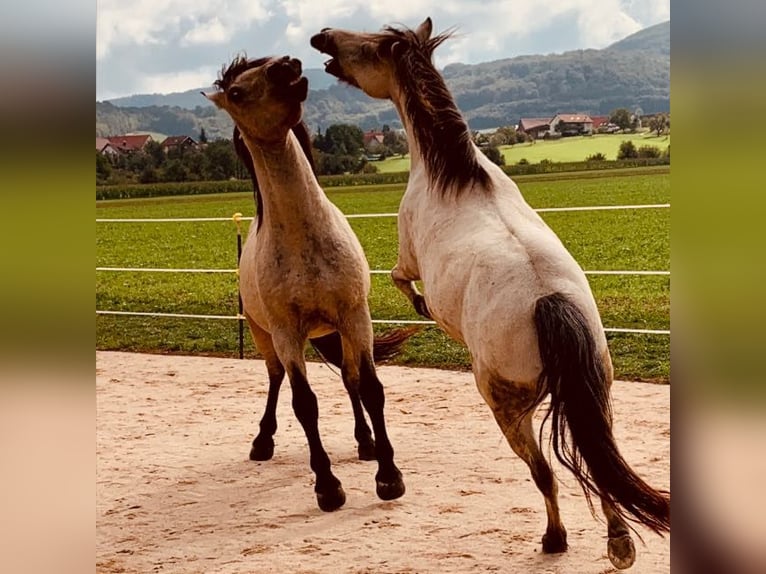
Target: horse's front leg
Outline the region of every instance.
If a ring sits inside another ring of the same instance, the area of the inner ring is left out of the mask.
[[[338,509],[345,503],[346,497],[340,482],[332,473],[330,460],[321,442],[318,427],[318,404],[316,396],[311,389],[307,378],[303,350],[306,339],[287,332],[275,332],[272,337],[276,351],[287,372],[292,390],[292,406],[297,419],[303,427],[308,443],[310,454],[310,465],[316,476],[315,491],[318,505],[322,511],[332,511]]]
[[[424,297],[418,290],[414,281],[420,278],[404,272],[397,263],[391,273],[392,279],[395,285],[410,301],[418,314],[428,319],[432,318]]]

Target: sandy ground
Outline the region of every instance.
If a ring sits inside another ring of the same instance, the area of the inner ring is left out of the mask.
[[[569,552],[558,555],[543,555],[540,540],[545,527],[545,505],[524,464],[513,454],[475,388],[470,373],[382,366],[379,370],[387,395],[386,416],[397,462],[404,475],[408,492],[396,501],[385,502],[375,498],[375,463],[357,461],[351,408],[339,377],[322,364],[309,364],[309,379],[319,400],[322,439],[348,497],[341,510],[324,514],[316,505],[305,437],[291,410],[289,384],[283,386],[274,459],[267,462],[249,462],[247,454],[266,400],[266,370],[262,361],[97,352],[97,573],[267,573],[469,573],[482,572],[582,574],[615,572],[606,556],[606,523],[591,517],[582,493],[571,475],[554,465],[560,480],[560,505],[569,536]],[[655,487],[670,488],[669,386],[616,382],[613,390],[617,440],[627,461]],[[637,561],[628,572],[658,574],[670,572],[669,541],[639,527],[644,543],[636,539]]]

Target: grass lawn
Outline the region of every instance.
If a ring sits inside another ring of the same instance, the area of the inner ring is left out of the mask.
[[[545,213],[541,214],[585,270],[668,270],[670,266],[670,209]],[[100,267],[133,267],[233,269],[236,265],[236,231],[232,221],[197,223],[98,223],[96,227],[96,265]],[[235,274],[193,274],[96,272],[96,309],[234,315],[237,307],[237,286]],[[97,316],[97,349],[190,353],[237,356],[237,321],[191,320],[136,317]],[[603,178],[518,180],[522,192],[533,207],[546,207],[662,203],[670,201],[670,174],[616,175],[601,171]],[[669,276],[589,276],[606,327],[669,329],[670,281]],[[251,193],[130,200],[101,201],[96,203],[96,218],[227,217],[238,211],[249,217],[255,212]],[[669,336],[661,335],[608,334],[618,378],[669,381]],[[466,351],[434,327],[428,327],[416,336],[394,363],[449,368],[467,368],[471,365]],[[333,188],[327,194],[345,213],[396,213],[405,184]],[[390,269],[396,261],[396,218],[351,219],[373,269]],[[388,276],[375,274],[369,301],[374,319],[419,319],[407,301],[393,286]],[[252,344],[246,335],[246,356],[255,356]]]
[[[658,137],[649,133],[640,134],[598,134],[588,137],[581,136],[564,138],[554,141],[539,140],[532,143],[527,143],[510,146],[503,146],[499,148],[505,159],[507,165],[518,163],[520,159],[525,159],[531,163],[537,163],[545,159],[557,162],[582,161],[591,155],[598,153],[604,154],[608,160],[615,160],[621,143],[627,140],[632,141],[636,147],[647,145],[658,146],[662,151],[670,145],[670,135],[665,135]],[[404,158],[396,157],[373,163],[381,173],[409,171],[409,155]]]

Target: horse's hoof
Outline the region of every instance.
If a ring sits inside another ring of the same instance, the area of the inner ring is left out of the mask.
[[[609,560],[616,569],[626,569],[632,566],[635,560],[635,549],[634,544],[630,535],[626,533],[618,537],[609,538],[607,547]]]
[[[561,531],[551,530],[545,533],[542,538],[542,548],[544,553],[562,553],[566,551],[568,547],[566,531],[562,529]]]
[[[376,492],[378,497],[382,500],[393,500],[402,496],[405,492],[405,486],[400,473],[397,471],[397,475],[390,480],[381,480],[380,478],[376,478]]]
[[[272,438],[263,439],[259,437],[256,437],[253,442],[249,456],[250,460],[257,461],[264,461],[269,460],[273,457],[274,449],[274,442]]]
[[[361,442],[358,446],[358,456],[359,460],[366,461],[372,461],[377,459],[375,449],[374,443],[367,443],[363,444]]]
[[[330,512],[338,509],[343,506],[346,500],[346,496],[342,487],[339,483],[336,487],[325,492],[318,492],[316,493],[318,505],[321,510],[325,512]]]

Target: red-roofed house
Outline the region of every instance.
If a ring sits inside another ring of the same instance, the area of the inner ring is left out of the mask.
[[[550,118],[521,118],[518,125],[518,130],[524,132],[533,139],[537,139],[546,133],[550,130]]]
[[[189,136],[169,136],[160,144],[166,153],[171,150],[187,149],[191,148],[193,149],[199,147],[199,145],[194,139]]]
[[[147,143],[153,140],[149,134],[142,134],[140,135],[129,135],[111,136],[107,138],[112,145],[121,152],[130,152],[143,150]]]
[[[373,147],[383,145],[384,139],[384,133],[379,131],[373,130],[363,133],[363,145],[366,147],[370,146]]]
[[[592,124],[592,128],[594,132],[598,130],[601,126],[609,123],[609,116],[591,116]]]
[[[102,155],[111,156],[115,156],[120,153],[111,143],[107,138],[96,137],[96,151]]]

